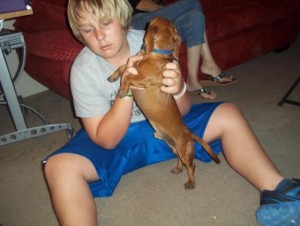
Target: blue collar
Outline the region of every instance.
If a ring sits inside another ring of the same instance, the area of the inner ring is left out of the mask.
[[[152,51],[152,52],[160,54],[171,55],[173,51],[171,50],[163,50],[154,48]],[[144,51],[146,49],[144,45],[143,44],[142,48]]]
[[[152,51],[152,52],[160,54],[164,54],[168,55],[172,54],[172,50],[162,50],[154,48]]]

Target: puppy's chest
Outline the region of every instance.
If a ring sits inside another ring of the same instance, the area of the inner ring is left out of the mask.
[[[160,58],[146,55],[146,56],[138,65],[138,70],[140,74],[144,77],[149,77],[149,79],[151,78],[156,79],[160,78],[161,80],[163,77],[163,72],[165,69],[165,65],[170,62],[172,62],[172,59],[170,58]]]
[[[147,88],[142,91],[138,90],[132,90],[134,97],[135,100],[139,107],[147,118],[151,118],[153,119],[161,116],[162,115],[172,115],[176,112],[177,114],[178,110],[178,109],[175,101],[171,94],[168,94],[160,90],[160,86],[158,87],[156,87],[152,86]]]

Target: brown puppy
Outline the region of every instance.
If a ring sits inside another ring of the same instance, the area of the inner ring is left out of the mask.
[[[163,75],[163,71],[166,63],[173,62],[174,58],[177,60],[178,58],[181,41],[180,37],[171,21],[157,17],[150,22],[144,38],[145,50],[142,50],[139,54],[143,55],[143,60],[135,62],[133,66],[137,69],[139,75],[128,75],[123,77],[118,96],[122,98],[130,92],[130,86],[142,88],[144,90],[132,89],[133,96],[138,105],[155,130],[155,137],[163,140],[169,145],[173,152],[178,158],[178,165],[172,169],[172,173],[177,174],[183,171],[183,164],[187,169],[189,180],[185,183],[185,189],[191,189],[195,187],[195,183],[194,174],[195,166],[193,162],[194,156],[194,141],[199,142],[205,149],[215,162],[220,163],[219,159],[204,140],[192,133],[186,126],[183,121],[175,101],[173,95],[162,92],[160,88],[162,84]],[[114,81],[121,77],[126,65],[123,65],[111,76],[107,80]]]

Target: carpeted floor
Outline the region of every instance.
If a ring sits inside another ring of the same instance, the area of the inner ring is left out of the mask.
[[[259,204],[259,193],[251,185],[232,170],[221,155],[222,164],[218,165],[213,163],[207,164],[196,161],[196,175],[197,187],[191,191],[184,191],[183,184],[186,179],[186,173],[175,176],[170,173],[170,169],[176,164],[176,160],[149,166],[124,176],[112,197],[96,199],[98,210],[99,222],[101,226],[204,226],[256,226],[255,212]],[[294,105],[284,104],[281,108],[277,104],[288,89],[300,74],[300,38],[286,51],[279,53],[273,52],[227,71],[240,80],[232,86],[218,87],[214,89],[219,95],[218,100],[225,100],[235,102],[241,107],[266,151],[283,174],[289,177],[300,177],[300,135],[300,108]],[[0,226],[54,226],[58,224],[52,209],[51,202],[43,176],[40,163],[43,158],[64,144],[68,139],[64,130],[50,134],[6,145],[0,147]],[[75,129],[80,129],[80,123],[73,115],[69,101],[50,91],[47,91],[24,99],[24,103],[40,111],[50,123],[71,122]],[[0,105],[0,135],[15,131],[6,107]],[[31,127],[41,125],[41,120],[29,111],[26,117],[27,125]],[[300,101],[300,85],[289,98]],[[191,96],[194,102],[204,101],[196,96]]]

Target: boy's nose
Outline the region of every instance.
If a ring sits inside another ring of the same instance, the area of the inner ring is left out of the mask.
[[[95,35],[96,33],[96,39],[99,40],[103,40],[105,37],[105,33],[104,32],[100,30],[96,30]]]

